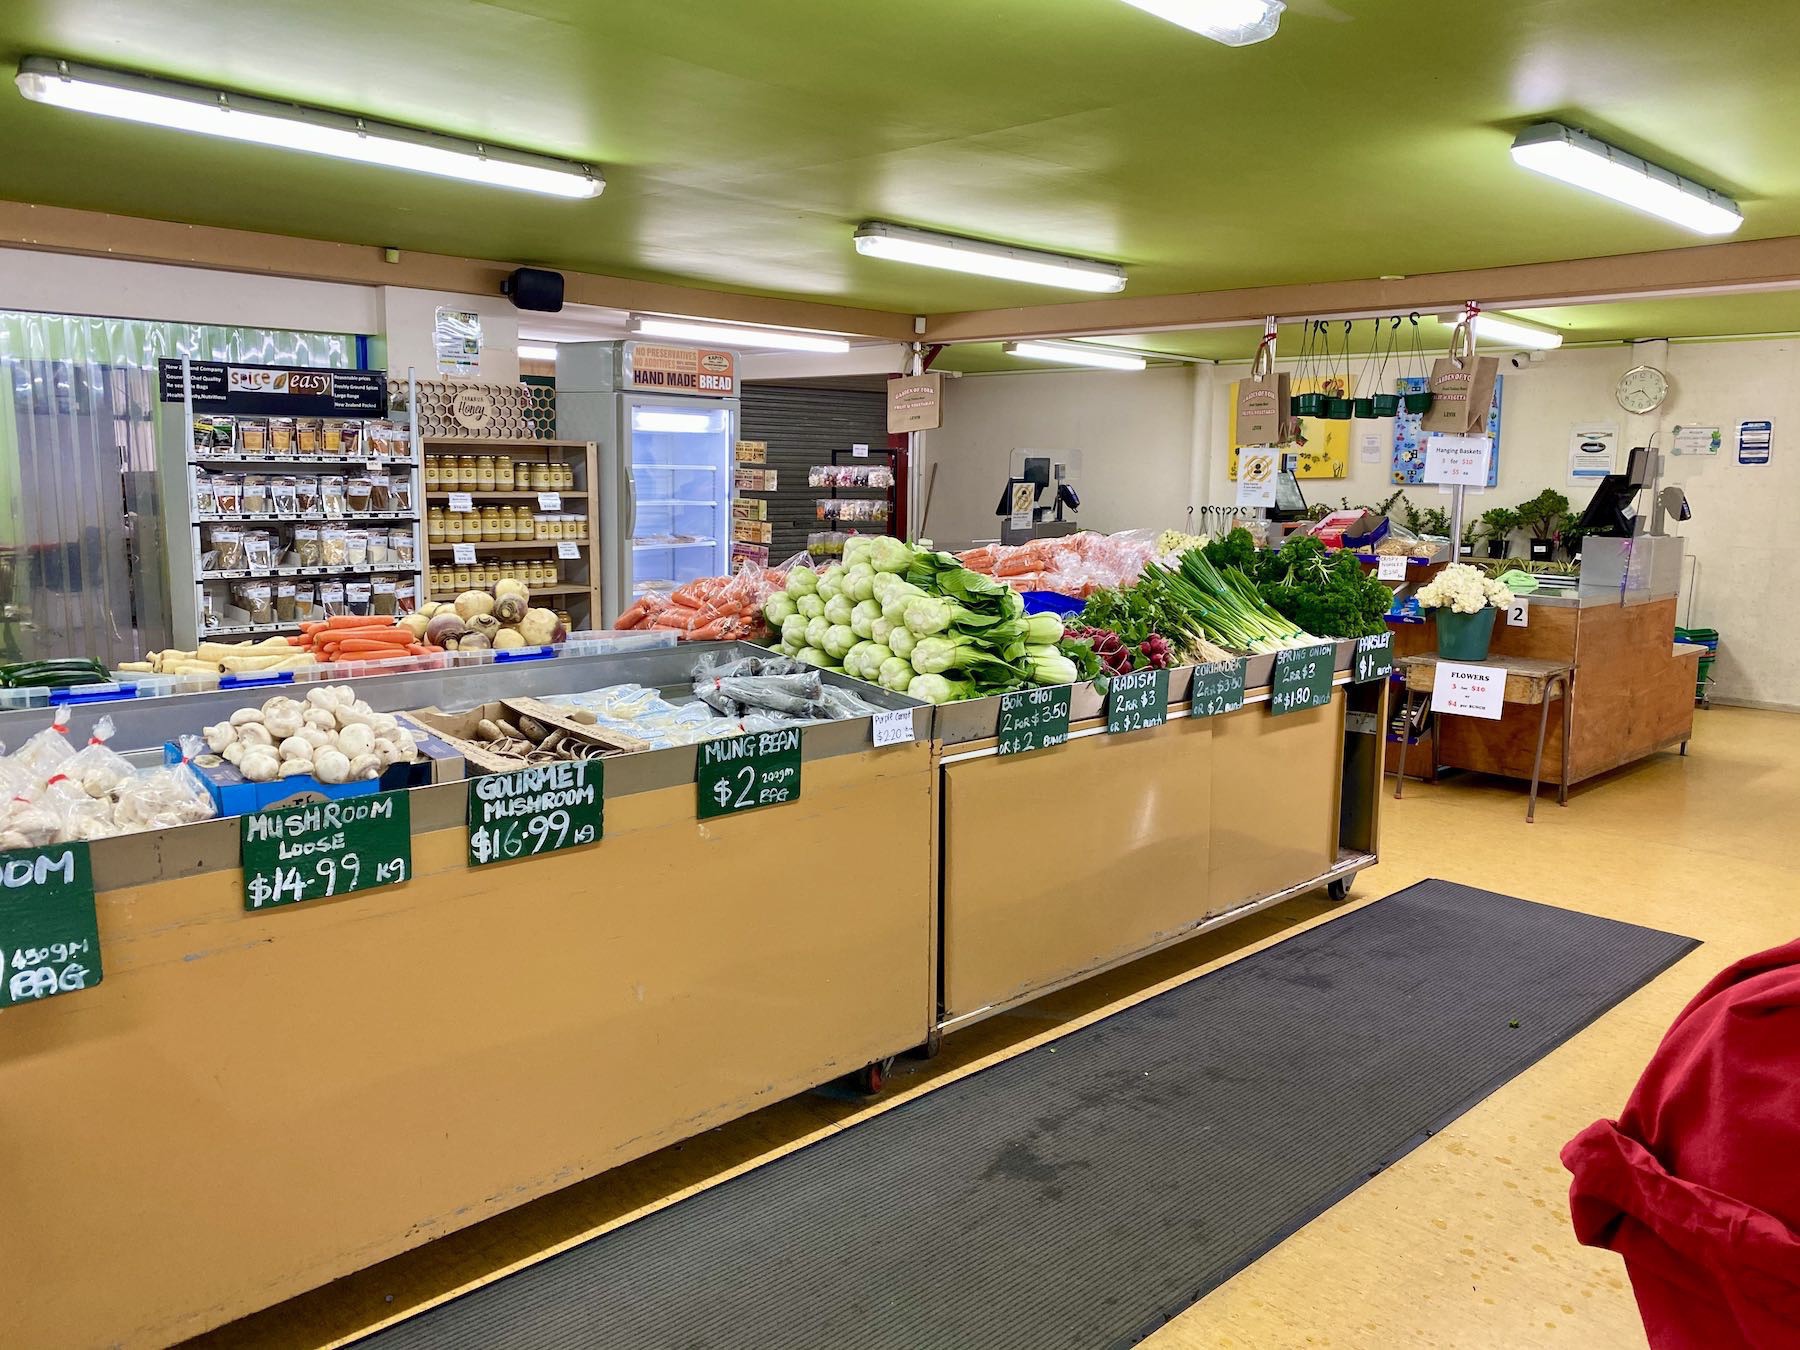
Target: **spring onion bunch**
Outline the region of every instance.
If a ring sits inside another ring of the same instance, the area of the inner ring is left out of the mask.
[[[1268,606],[1258,593],[1255,583],[1234,568],[1218,569],[1197,548],[1182,555],[1175,571],[1151,562],[1145,566],[1139,584],[1156,586],[1195,620],[1209,639],[1235,650],[1266,654],[1287,648],[1306,646],[1319,641]]]

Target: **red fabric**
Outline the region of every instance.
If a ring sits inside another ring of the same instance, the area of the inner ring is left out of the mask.
[[[1571,1209],[1577,1235],[1584,1244],[1609,1248],[1624,1258],[1650,1342],[1658,1350],[1727,1350],[1731,1347],[1800,1347],[1800,940],[1742,961],[1716,977],[1679,1016],[1659,1046],[1618,1121],[1597,1121],[1565,1146],[1561,1159],[1573,1174]]]

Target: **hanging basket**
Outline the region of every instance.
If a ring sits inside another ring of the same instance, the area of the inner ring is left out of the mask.
[[[1353,400],[1341,397],[1328,396],[1323,399],[1324,406],[1321,415],[1325,420],[1348,421],[1352,418]]]
[[[1482,661],[1487,659],[1498,610],[1491,605],[1471,614],[1459,613],[1447,607],[1434,610],[1438,655],[1444,659],[1458,661]]]
[[[1413,351],[1414,378],[1427,381],[1427,388],[1417,392],[1409,392],[1400,397],[1407,414],[1423,415],[1433,407],[1434,395],[1429,388],[1429,369],[1425,363],[1419,330],[1420,315],[1415,311],[1410,316]]]
[[[1375,408],[1376,399],[1372,397],[1359,397],[1352,401],[1352,416],[1359,420],[1372,420],[1380,417]]]
[[[1369,401],[1372,406],[1372,411],[1366,415],[1377,418],[1388,418],[1397,416],[1401,402],[1400,394],[1375,394]],[[1358,416],[1365,415],[1359,411]]]

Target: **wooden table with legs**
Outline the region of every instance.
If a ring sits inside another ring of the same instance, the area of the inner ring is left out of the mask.
[[[1504,703],[1540,706],[1540,718],[1528,796],[1527,823],[1533,822],[1551,699],[1560,698],[1562,723],[1562,759],[1558,795],[1559,805],[1567,805],[1571,727],[1573,663],[1558,661],[1493,655],[1487,661],[1455,663],[1501,669],[1505,672]],[[1405,675],[1405,727],[1411,728],[1415,693],[1431,698],[1439,656],[1426,654],[1397,658],[1394,665]],[[1402,743],[1394,797],[1401,798],[1410,744]],[[1435,762],[1439,740],[1434,734],[1432,756]],[[1435,776],[1438,765],[1434,762],[1431,767]]]

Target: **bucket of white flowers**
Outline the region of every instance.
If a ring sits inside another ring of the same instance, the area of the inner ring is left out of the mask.
[[[1471,564],[1452,563],[1419,591],[1416,598],[1421,609],[1434,611],[1439,656],[1449,660],[1478,661],[1487,659],[1497,613],[1512,605],[1512,591]]]

